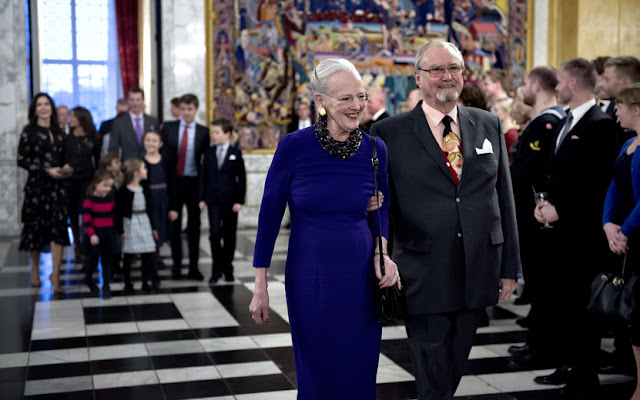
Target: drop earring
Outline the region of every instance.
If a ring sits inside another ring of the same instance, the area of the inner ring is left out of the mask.
[[[326,116],[326,109],[322,106],[320,106],[318,110],[318,114],[323,117]]]

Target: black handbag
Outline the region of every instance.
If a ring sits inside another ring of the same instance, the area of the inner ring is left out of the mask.
[[[601,273],[596,276],[592,282],[589,303],[587,307],[588,313],[596,317],[619,322],[629,322],[634,311],[635,307],[635,299],[634,294],[637,278],[634,274],[629,276],[625,275],[627,255],[625,254],[622,271],[620,275],[612,273]]]
[[[375,279],[375,269],[374,272],[374,281],[376,308],[377,315],[380,322],[393,322],[403,320],[407,313],[407,309],[404,288],[399,290],[396,283],[392,287],[380,288],[377,279]],[[374,174],[375,190],[375,194],[378,207],[377,211],[378,237],[378,249],[382,254],[381,224],[379,199],[378,192],[378,179],[379,161],[377,155],[377,146],[376,137],[371,137],[372,141],[372,162]],[[379,255],[381,275],[385,273],[384,259],[383,254]]]

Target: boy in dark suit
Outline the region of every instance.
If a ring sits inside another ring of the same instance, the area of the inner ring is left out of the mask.
[[[225,281],[230,282],[234,281],[232,262],[235,250],[238,213],[244,204],[246,183],[245,168],[241,151],[229,143],[233,127],[230,121],[223,119],[212,121],[211,138],[213,146],[207,149],[204,154],[199,176],[200,187],[199,194],[200,201],[199,206],[202,211],[208,206],[210,229],[211,252],[213,260],[212,275],[209,282],[214,284],[224,273]],[[224,246],[220,243],[222,238]]]

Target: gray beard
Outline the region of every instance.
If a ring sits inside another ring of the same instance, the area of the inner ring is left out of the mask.
[[[442,93],[436,93],[436,97],[439,101],[443,103],[457,101],[458,97],[459,97],[459,93],[457,91],[452,94],[448,96],[446,94]]]

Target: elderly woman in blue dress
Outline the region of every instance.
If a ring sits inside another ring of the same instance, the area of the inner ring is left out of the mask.
[[[604,206],[603,223],[603,228],[606,234],[610,249],[613,254],[614,266],[619,271],[626,255],[626,266],[636,274],[640,273],[640,154],[639,146],[640,142],[640,84],[635,84],[630,87],[622,90],[616,98],[617,110],[616,114],[619,118],[621,127],[635,131],[639,135],[628,140],[623,146],[617,159],[614,171],[614,176],[607,193]],[[637,312],[631,322],[631,330],[632,346],[637,368],[638,378],[636,389],[631,398],[633,400],[640,400],[640,319]],[[640,305],[638,298],[635,303]]]
[[[254,258],[256,271],[254,296],[249,308],[256,323],[269,322],[269,300],[266,276],[285,206],[289,205],[291,216],[291,229],[285,273],[285,285],[300,399],[375,399],[376,374],[381,341],[381,326],[376,317],[373,287],[375,279],[382,288],[400,284],[396,266],[386,253],[386,239],[388,228],[388,202],[383,202],[381,207],[382,227],[380,233],[373,223],[375,215],[369,216],[367,209],[374,192],[371,138],[358,127],[368,97],[359,74],[351,63],[342,59],[326,59],[319,64],[311,76],[311,87],[320,117],[313,126],[288,134],[280,141],[267,176],[260,214]],[[379,185],[385,198],[390,198],[386,170],[387,156],[384,142],[377,140],[377,152],[380,160]],[[377,268],[379,257],[385,257],[385,276]],[[383,248],[377,248],[376,240],[379,234],[383,236]]]

